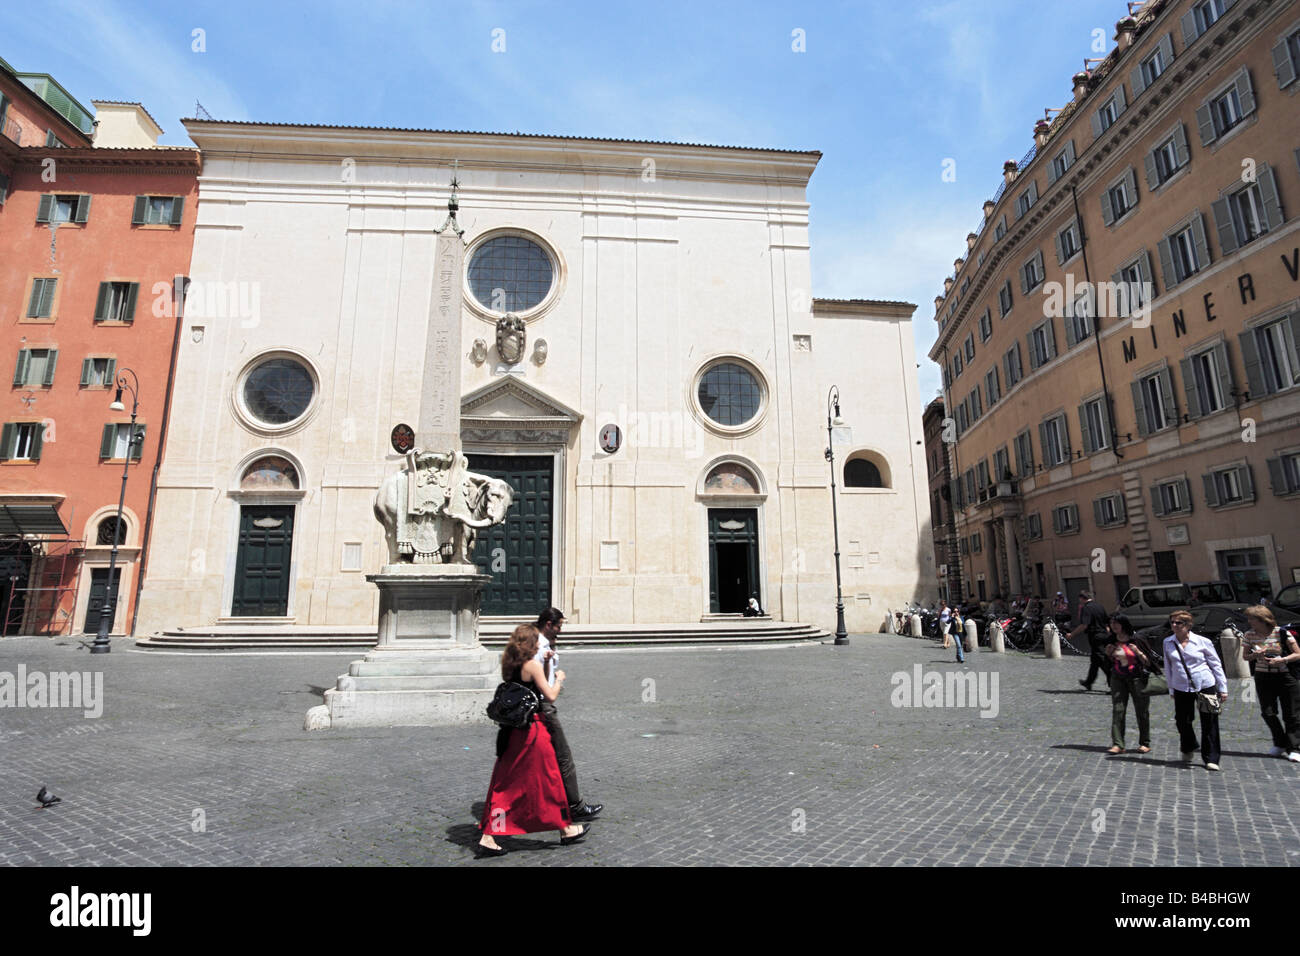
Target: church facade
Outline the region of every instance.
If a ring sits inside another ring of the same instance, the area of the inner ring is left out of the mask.
[[[476,560],[493,579],[484,596],[484,615],[531,617],[551,603],[578,624],[682,624],[738,612],[754,597],[777,620],[835,626],[835,577],[828,433],[831,387],[838,387],[841,418],[833,447],[844,599],[849,630],[877,630],[887,608],[921,596],[932,575],[926,476],[909,303],[812,298],[807,187],[820,153],[520,135],[186,121],[204,161],[169,440],[158,480],[156,523],[137,632],[228,623],[373,630],[378,593],[365,579],[385,562],[384,531],[371,510],[376,487],[402,464],[389,443],[395,425],[417,425],[425,395],[459,391],[462,445],[472,470],[508,481],[516,494],[506,522],[479,537]],[[433,245],[446,219],[452,175],[458,178],[464,258],[458,385],[423,380],[431,298],[438,282]]]

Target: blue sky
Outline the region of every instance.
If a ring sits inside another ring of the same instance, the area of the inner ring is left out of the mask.
[[[1070,77],[1092,56],[1098,29],[1107,52],[1126,4],[1109,0],[988,0],[848,3],[458,2],[191,3],[52,0],[38,16],[8,18],[1,55],[20,71],[52,73],[77,99],[141,100],[164,128],[163,143],[188,144],[178,118],[193,115],[196,99],[217,119],[509,131],[819,150],[825,154],[810,183],[813,295],[907,300],[918,305],[914,326],[923,403],[938,393],[939,371],[925,356],[935,337],[932,301],[1001,179],[1001,164],[1028,151],[1034,120],[1070,99]],[[494,30],[504,30],[505,52],[493,52]],[[955,182],[942,180],[946,159],[955,160]],[[792,50],[794,30],[803,30],[805,52]],[[194,30],[203,30],[204,52],[194,52]]]

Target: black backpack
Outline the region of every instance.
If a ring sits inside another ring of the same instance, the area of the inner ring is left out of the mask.
[[[531,688],[515,681],[503,681],[496,689],[493,699],[486,708],[487,715],[495,722],[506,727],[521,729],[527,728],[540,706],[539,695]]]

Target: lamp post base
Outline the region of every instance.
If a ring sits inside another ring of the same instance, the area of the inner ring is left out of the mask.
[[[849,643],[844,616],[844,607],[841,601],[837,605],[837,626],[834,645],[847,645]]]
[[[109,638],[105,635],[98,635],[90,647],[90,653],[94,654],[111,653],[111,643]]]

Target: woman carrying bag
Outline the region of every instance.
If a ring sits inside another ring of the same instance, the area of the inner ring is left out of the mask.
[[[1250,662],[1263,718],[1272,735],[1273,747],[1267,754],[1300,764],[1300,649],[1296,639],[1278,627],[1273,613],[1266,606],[1256,605],[1246,609],[1245,615],[1252,629],[1243,636],[1244,651],[1243,658]],[[1277,716],[1280,708],[1282,719]]]
[[[1226,680],[1220,659],[1210,639],[1191,632],[1193,618],[1188,611],[1176,611],[1170,617],[1173,634],[1164,641],[1163,647],[1167,680],[1175,705],[1175,720],[1180,736],[1181,758],[1187,764],[1196,756],[1197,741],[1193,726],[1193,711],[1199,712],[1201,730],[1200,751],[1207,770],[1218,771],[1221,754],[1219,728],[1219,714],[1223,704],[1228,698]]]
[[[554,829],[560,831],[562,845],[574,843],[586,836],[590,826],[571,824],[568,802],[550,734],[540,715],[535,712],[528,716],[526,727],[503,728],[498,743],[498,752],[480,825],[482,837],[475,851],[476,858],[504,855],[507,851],[496,843],[494,836],[524,834]],[[512,634],[502,657],[502,681],[521,684],[549,702],[556,700],[564,682],[564,671],[557,671],[555,684],[548,683],[542,664],[534,660],[538,646],[538,629],[531,625],[519,625]]]
[[[1152,693],[1164,693],[1167,689],[1160,672],[1161,659],[1143,638],[1135,636],[1133,627],[1127,615],[1115,614],[1110,617],[1109,626],[1116,639],[1115,643],[1106,645],[1105,651],[1113,665],[1110,691],[1112,698],[1112,745],[1106,753],[1113,755],[1124,753],[1125,725],[1128,701],[1132,700],[1138,726],[1139,740],[1138,753],[1149,754],[1151,740],[1149,714],[1149,698]]]

